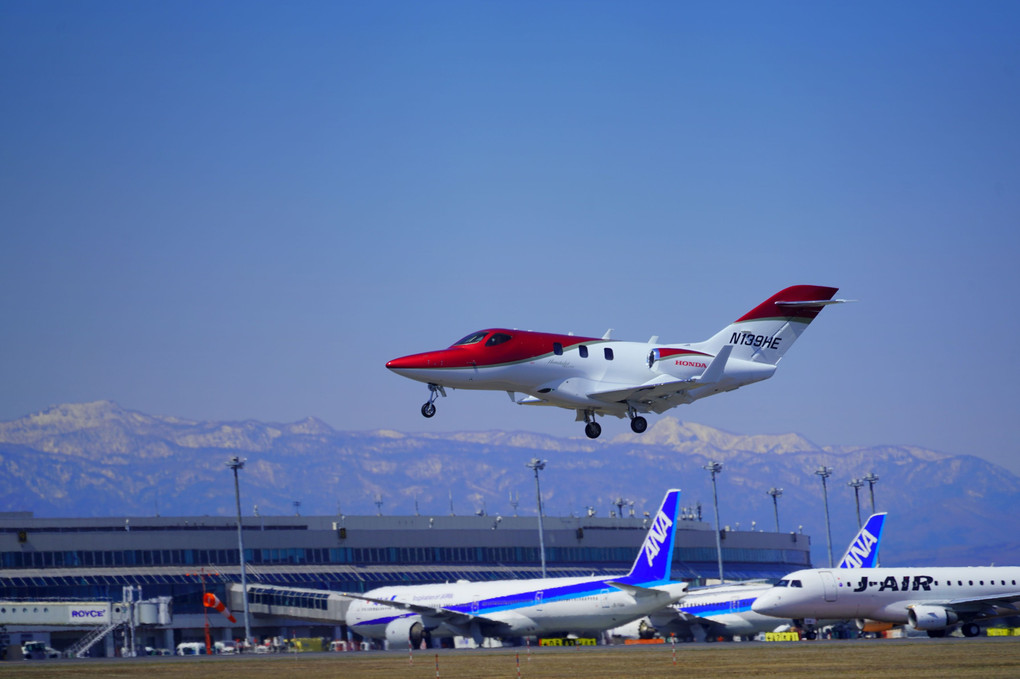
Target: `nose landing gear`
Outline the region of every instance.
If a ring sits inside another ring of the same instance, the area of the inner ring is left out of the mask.
[[[436,412],[436,406],[433,404],[439,395],[446,396],[445,390],[442,386],[431,383],[428,385],[430,392],[429,400],[421,407],[421,413],[426,418],[430,418],[434,416]]]

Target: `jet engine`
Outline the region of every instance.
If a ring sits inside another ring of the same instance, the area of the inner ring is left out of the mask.
[[[870,632],[875,633],[889,630],[895,627],[893,623],[861,618],[857,618],[855,622],[858,629],[863,632]]]
[[[930,605],[916,605],[908,608],[908,621],[910,625],[919,630],[940,630],[956,623],[959,618],[955,612],[940,606]]]
[[[416,617],[401,617],[391,622],[386,626],[385,633],[386,640],[391,648],[401,648],[409,642],[415,648],[420,647],[421,642],[426,632],[420,618]]]

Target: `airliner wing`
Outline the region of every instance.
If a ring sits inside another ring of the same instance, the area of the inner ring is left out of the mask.
[[[441,607],[430,606],[402,601],[395,599],[385,599],[366,596],[362,594],[343,592],[343,596],[357,599],[404,610],[439,620],[449,621],[454,623],[465,622],[475,619],[496,624],[500,622],[483,616],[473,615],[464,612]]]
[[[983,597],[949,600],[942,605],[959,613],[974,614],[987,617],[1014,614],[1020,614],[1020,591]]]

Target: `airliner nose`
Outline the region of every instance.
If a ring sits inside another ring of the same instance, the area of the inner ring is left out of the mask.
[[[752,602],[751,607],[752,611],[758,613],[766,615],[770,615],[780,602],[780,598],[773,590],[769,590],[758,597]]]

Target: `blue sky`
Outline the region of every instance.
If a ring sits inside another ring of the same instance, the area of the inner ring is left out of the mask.
[[[0,419],[13,419],[58,403],[111,399],[130,409],[185,418],[290,421],[316,415],[337,429],[425,431],[500,429],[583,436],[570,411],[516,407],[501,393],[455,392],[428,422],[418,414],[427,389],[385,371],[386,359],[447,345],[474,329],[501,326],[633,339],[701,341],[782,287],[801,283],[831,285],[860,303],[827,309],[788,355],[773,380],[671,411],[670,415],[740,433],[799,432],[819,444],[909,444],[984,457],[1020,474],[1017,361],[1020,225],[1020,5],[1015,3],[335,2],[13,2],[0,2],[0,282]],[[606,434],[627,431],[626,422],[609,420]]]

